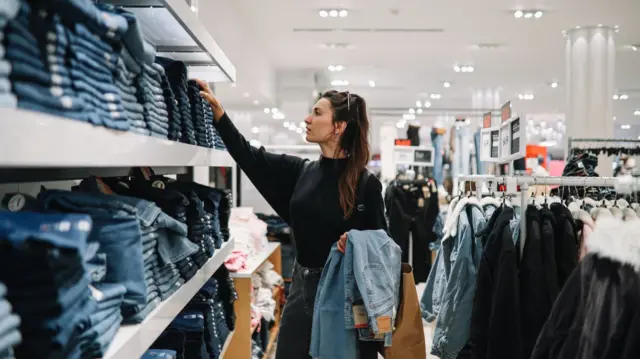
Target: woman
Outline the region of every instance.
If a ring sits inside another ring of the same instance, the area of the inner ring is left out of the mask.
[[[313,311],[316,292],[322,269],[329,256],[333,244],[339,240],[339,250],[344,251],[346,240],[346,232],[352,229],[387,229],[380,183],[373,175],[366,181],[364,215],[357,214],[356,196],[359,180],[369,159],[369,148],[368,137],[369,123],[364,99],[348,92],[329,91],[323,94],[305,120],[307,141],[319,144],[322,154],[318,161],[310,161],[287,155],[277,155],[252,147],[236,128],[205,82],[199,81],[202,90],[201,94],[210,104],[214,113],[215,125],[230,154],[276,212],[292,227],[296,241],[296,259],[292,284],[281,322],[277,348],[276,359],[303,359],[309,357],[309,352]],[[361,342],[360,359],[377,358],[375,344]]]

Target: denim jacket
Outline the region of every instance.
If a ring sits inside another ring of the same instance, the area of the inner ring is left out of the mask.
[[[455,209],[449,213],[445,226],[445,234],[440,249],[437,254],[435,269],[430,272],[421,301],[423,316],[429,322],[436,321],[432,350],[432,354],[444,359],[455,358],[466,343],[468,338],[476,280],[477,270],[482,253],[482,242],[474,235],[486,227],[486,220],[479,202],[476,198],[463,198],[456,205]]]
[[[381,326],[389,326],[390,330],[384,334],[385,346],[391,346],[391,339],[396,310],[398,306],[401,274],[401,249],[383,230],[348,231],[348,236],[345,254],[340,253],[335,243],[323,270],[317,291],[314,309],[310,353],[313,358],[348,359],[355,358],[358,337],[353,310],[353,303],[361,299],[363,301],[369,327],[374,334],[380,334]]]

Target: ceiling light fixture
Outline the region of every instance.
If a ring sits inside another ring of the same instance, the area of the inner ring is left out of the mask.
[[[417,114],[422,114],[423,112],[422,108],[418,108],[416,111]]]
[[[374,87],[376,86],[376,82],[372,80],[368,80],[370,81],[368,82],[370,87]]]
[[[405,127],[406,122],[407,121],[401,120],[397,122],[396,125],[397,128],[401,129]]]
[[[451,87],[451,83],[447,81],[443,82],[443,87],[445,88],[449,88]]]
[[[532,94],[528,93],[524,94],[519,94],[518,97],[521,100],[525,100],[527,101],[532,100],[536,97]]]
[[[349,81],[345,80],[332,80],[331,85],[334,86],[347,86],[349,85]]]
[[[286,121],[284,122],[283,123],[283,127],[288,128],[290,124],[288,123],[290,122]]]
[[[430,108],[432,104],[431,103],[430,101],[426,101],[423,103],[423,107],[428,108]]]
[[[258,127],[252,127],[251,131],[252,131],[253,134],[256,134],[260,131]]]
[[[348,11],[344,9],[343,9],[339,11],[339,17],[343,17],[343,18],[348,16]]]
[[[475,68],[472,66],[463,66],[455,65],[453,69],[454,69],[455,72],[471,73],[475,71]]]
[[[329,65],[328,68],[329,71],[334,72],[339,72],[345,69],[343,65]]]
[[[415,114],[415,109],[411,108],[407,111],[411,114]]]
[[[554,81],[555,82],[551,82],[550,85],[551,88],[557,88],[559,85],[559,83]]]
[[[299,135],[300,134],[303,132],[303,129],[299,127],[296,129],[296,131]]]
[[[431,99],[438,100],[441,98],[441,95],[436,93],[432,94],[430,96]]]
[[[319,16],[325,18],[329,16],[329,13],[325,10],[320,10],[319,12]]]
[[[631,127],[630,125],[626,124],[625,125],[621,125],[620,128],[626,130],[630,129]]]
[[[416,100],[416,107],[420,108],[421,106],[422,108],[422,102],[418,100],[417,102]]]
[[[339,13],[338,14],[338,10],[337,10],[333,9],[335,10],[330,10],[329,12],[329,16],[332,17],[338,17]]]
[[[640,116],[640,110],[636,109],[633,114],[636,116]]]
[[[285,118],[285,114],[281,112],[277,112],[272,115],[272,118],[276,120],[284,120]]]
[[[270,108],[264,108],[264,112],[265,114],[269,114],[271,112]]]
[[[235,83],[231,83],[231,87],[233,88],[237,87],[237,84]]]
[[[541,10],[534,9],[530,10],[518,10],[513,13],[515,18],[520,19],[524,18],[525,19],[540,19],[544,14],[545,13]]]
[[[277,113],[279,110],[276,108],[271,108],[271,112],[273,113]]]
[[[413,114],[403,114],[403,120],[415,120],[416,116]]]

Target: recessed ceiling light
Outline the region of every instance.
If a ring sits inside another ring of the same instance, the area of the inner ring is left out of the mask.
[[[284,120],[286,116],[285,115],[284,113],[280,112],[276,113],[273,113],[272,118],[276,120]]]
[[[613,95],[613,99],[616,100],[620,99],[619,98],[619,95],[615,94],[617,95]]]
[[[524,11],[518,10],[514,12],[514,17],[517,18],[522,18],[524,14],[523,12]]]
[[[418,108],[416,111],[417,114],[422,114],[423,113],[423,109],[422,108]]]
[[[518,98],[521,100],[525,100],[527,101],[532,100],[536,97],[534,95],[529,93],[524,93],[526,94],[518,94]]]
[[[441,98],[441,95],[439,94],[431,94],[430,97],[431,99],[435,99],[436,100]]]
[[[633,114],[636,116],[640,116],[640,110],[635,110]]]
[[[550,87],[555,88],[557,88],[559,86],[558,82],[554,82],[556,81],[550,83]]]
[[[629,99],[629,96],[626,94],[621,94],[619,97],[620,100],[625,100]]]
[[[288,128],[290,124],[288,123],[290,122],[286,121],[284,122],[283,123],[283,127]]]
[[[422,102],[418,100],[417,102],[416,100],[416,107],[420,108],[421,106],[422,108]]]
[[[253,103],[255,105],[260,105],[260,101],[258,100],[254,100]]]
[[[257,127],[252,127],[251,131],[253,132],[251,133],[257,134],[259,132],[259,128]]]
[[[241,95],[246,98],[249,97],[250,97],[250,93],[246,92]]]
[[[403,114],[403,120],[415,120],[416,116],[413,114]]]
[[[332,17],[338,17],[339,13],[338,14],[338,10],[330,10],[329,12],[329,16]]]
[[[306,127],[306,123],[303,121],[302,120],[299,124],[299,127],[303,128],[301,127]]]
[[[401,129],[405,127],[406,122],[407,121],[401,120],[397,122],[396,125],[397,128]]]
[[[333,80],[331,83],[332,86],[347,86],[349,85],[349,81],[345,80]]]
[[[463,66],[455,65],[453,69],[454,69],[455,72],[459,72],[468,73],[474,72],[475,68],[472,66]]]
[[[271,112],[273,113],[277,113],[279,110],[276,108],[271,108]]]
[[[264,108],[264,113],[268,114],[272,111],[271,110],[270,108]]]
[[[348,16],[348,11],[344,9],[339,11],[339,16],[342,17],[343,17],[343,18]]]
[[[319,13],[320,16],[324,18],[328,16],[329,15],[327,11],[325,10],[320,10]]]
[[[443,83],[443,87],[445,88],[449,88],[451,87],[451,83],[446,81],[444,82]]]
[[[195,12],[197,11],[197,7],[194,5],[192,5],[191,8],[192,11]]]
[[[343,65],[329,65],[328,68],[329,71],[334,72],[339,72],[345,69]]]
[[[541,18],[543,14],[543,12],[541,11],[536,11],[534,15],[535,18]]]
[[[617,118],[615,115],[613,118],[613,121],[616,121],[617,119]]]
[[[430,101],[425,101],[423,104],[424,107],[426,108],[430,108],[431,106],[432,105]]]
[[[374,87],[376,86],[376,82],[372,80],[368,80],[370,81],[368,82],[370,87]]]
[[[455,72],[459,72],[461,71],[461,67],[457,65],[454,66],[454,70]]]
[[[299,135],[300,134],[303,132],[303,129],[299,127],[296,129],[296,131]]]
[[[626,130],[631,128],[631,126],[627,124],[625,125],[621,125],[620,128]]]
[[[408,110],[410,114],[415,114],[415,109],[411,108]]]
[[[231,83],[231,87],[235,88],[236,86],[237,88],[237,84],[235,83]]]
[[[534,15],[533,13],[529,12],[528,12],[524,14],[524,18],[527,19],[529,19],[533,17]]]

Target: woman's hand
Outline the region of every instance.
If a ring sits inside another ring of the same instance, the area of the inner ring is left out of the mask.
[[[216,122],[219,121],[225,112],[222,106],[207,83],[204,81],[199,79],[195,79],[201,89],[200,94],[210,105],[214,115],[214,119]]]
[[[345,232],[344,234],[340,236],[340,238],[338,242],[338,246],[337,247],[340,252],[344,254],[346,249],[347,233]]]

